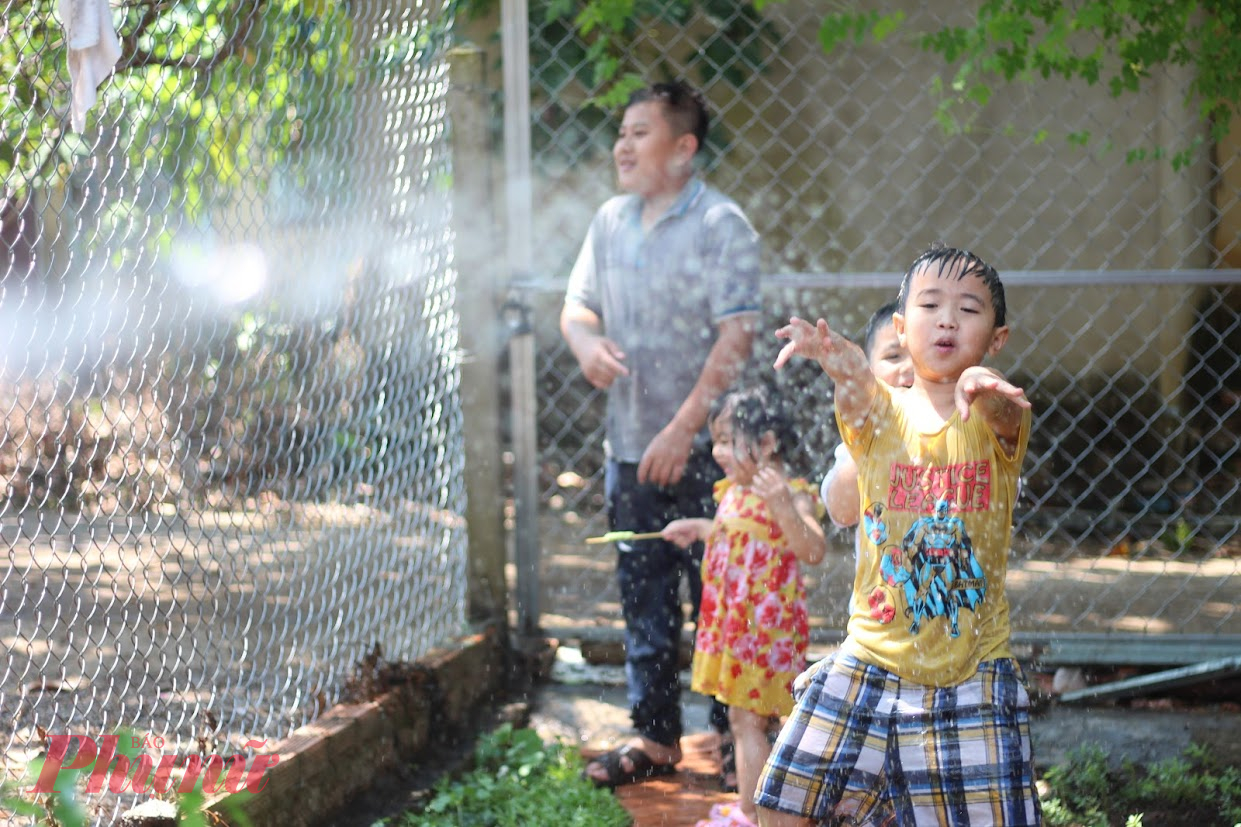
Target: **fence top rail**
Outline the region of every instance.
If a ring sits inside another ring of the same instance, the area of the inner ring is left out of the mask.
[[[1219,269],[1215,270],[1005,270],[1000,273],[1006,286],[1078,286],[1197,285],[1241,284],[1241,269]],[[769,283],[787,287],[844,287],[859,288],[890,287],[899,284],[903,274],[887,272],[867,272],[863,273],[788,273],[769,276]]]
[[[1234,285],[1241,284],[1241,269],[1194,270],[1007,270],[1000,273],[1006,286],[1059,286]],[[892,272],[822,272],[818,273],[788,273],[766,274],[764,284],[771,287],[798,288],[887,288],[898,286],[903,274]],[[539,293],[564,291],[565,283],[560,280],[515,280],[511,286],[514,291]]]

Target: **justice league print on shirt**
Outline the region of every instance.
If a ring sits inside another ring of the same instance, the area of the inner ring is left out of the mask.
[[[890,467],[887,507],[895,511],[934,513],[938,501],[949,500],[955,512],[987,511],[990,507],[992,474],[991,464],[987,459],[944,466],[932,466],[892,463]]]
[[[986,578],[976,557],[966,522],[959,514],[985,510],[991,502],[991,466],[986,460],[946,466],[929,467],[895,463],[890,466],[888,503],[870,503],[863,516],[864,531],[869,540],[880,550],[880,581],[868,595],[870,617],[884,624],[891,623],[899,613],[908,619],[908,630],[916,635],[927,620],[946,618],[951,638],[960,635],[960,611],[974,611],[983,600],[987,590]],[[894,513],[918,513],[893,545],[886,545],[890,534],[889,520]]]

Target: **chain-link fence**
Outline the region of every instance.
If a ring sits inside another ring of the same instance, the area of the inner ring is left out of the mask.
[[[433,3],[113,2],[111,9],[123,53],[80,133],[71,129],[67,34],[51,0],[1,2],[3,237],[0,352],[1,472],[0,529],[5,555],[0,567],[0,741],[9,778],[43,746],[41,732],[99,735],[120,726],[165,741],[164,752],[234,754],[251,739],[273,743],[341,697],[366,658],[413,659],[464,630],[466,556],[454,271],[451,265],[450,188],[443,37],[451,19]]]
[[[1238,376],[1237,349],[1241,342],[1238,282],[1156,286],[1081,274],[1073,287],[1042,284],[1047,274],[1009,274],[1007,293],[1015,328],[1008,348],[995,363],[1027,391],[1036,412],[1016,521],[1008,587],[1015,629],[1036,639],[1065,633],[1176,634],[1202,636],[1241,635],[1241,616],[1232,597],[1241,586],[1241,459],[1237,439],[1241,406],[1225,378]],[[583,537],[606,532],[601,484],[602,396],[582,379],[567,348],[552,339],[541,350],[539,431],[542,467],[544,570],[548,626],[566,633],[590,634],[591,627],[615,627],[619,604],[607,554],[581,544]],[[793,312],[822,316],[844,331],[862,328],[867,308],[878,306],[895,288],[874,286],[885,279],[841,277],[829,288],[773,278],[765,292],[767,305],[761,328],[768,334]],[[832,417],[830,383],[817,367],[804,363],[771,375],[796,413],[802,451],[795,470],[816,482],[829,466],[838,437]],[[843,631],[852,583],[852,539],[837,532],[826,564],[806,571],[816,639],[831,642]],[[774,361],[777,342],[769,335],[759,346],[753,371],[761,372]],[[1124,329],[1103,323],[1117,304],[1129,307]],[[539,306],[553,313],[561,295],[549,291],[539,295]],[[1165,352],[1159,342],[1182,340],[1184,346]],[[1130,334],[1146,343],[1131,347],[1121,340]],[[1099,349],[1080,346],[1084,337],[1100,341]],[[1039,322],[1035,307],[1052,308]]]
[[[1241,299],[1236,268],[1241,261],[1241,159],[1236,136],[1214,145],[1183,108],[1184,77],[1160,73],[1141,93],[1114,100],[1105,90],[1053,80],[1000,88],[963,134],[941,131],[931,80],[944,66],[898,35],[879,45],[846,43],[825,57],[817,35],[823,8],[814,3],[769,4],[760,17],[746,6],[654,4],[624,54],[625,66],[655,81],[680,75],[704,87],[714,115],[704,167],[706,179],[740,203],[764,238],[767,277],[758,370],[772,364],[774,328],[791,313],[821,315],[848,332],[859,331],[871,310],[894,296],[899,272],[934,239],[970,248],[997,266],[1008,285],[1012,340],[997,364],[1025,386],[1037,410],[1008,583],[1016,628],[1037,635],[1076,632],[1237,636],[1241,620],[1231,597],[1241,585],[1238,429],[1241,425]],[[565,279],[594,209],[614,191],[608,151],[618,124],[612,115],[583,106],[593,66],[575,32],[538,8],[531,12],[532,110],[538,280],[525,286],[540,326],[539,409],[545,626],[564,632],[619,623],[610,554],[587,550],[580,539],[603,530],[601,398],[581,377],[555,326]],[[828,382],[814,370],[795,369],[779,378],[799,411],[807,455],[802,471],[818,479],[836,442]],[[843,629],[852,568],[849,539],[840,536],[841,555],[810,575],[817,636],[831,639]],[[1156,147],[1191,150],[1189,166],[1175,171],[1166,160],[1131,162],[1126,150]],[[952,22],[958,6],[932,2],[909,14],[912,30]]]

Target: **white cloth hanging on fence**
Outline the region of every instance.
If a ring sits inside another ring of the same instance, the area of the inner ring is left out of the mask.
[[[84,129],[86,116],[97,100],[97,89],[112,71],[121,54],[121,46],[116,33],[108,0],[60,0],[59,10],[66,37],[71,94],[70,120],[72,128],[79,132]]]

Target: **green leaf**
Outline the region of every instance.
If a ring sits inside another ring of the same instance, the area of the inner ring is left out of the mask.
[[[961,125],[958,121],[952,114],[948,107],[941,106],[936,109],[934,116],[942,131],[947,135],[954,135],[961,134],[963,130]]]
[[[607,55],[601,55],[595,63],[593,82],[594,86],[601,86],[605,84],[613,78],[619,68],[619,60],[613,56]]]
[[[903,11],[897,11],[890,14],[882,15],[874,22],[871,32],[873,38],[876,43],[881,42],[898,30],[907,17]]]
[[[973,102],[980,106],[984,106],[989,102],[991,95],[991,88],[985,84],[975,83],[968,91],[966,97]]]
[[[849,39],[858,43],[862,42],[878,17],[878,12],[869,13],[842,13],[826,15],[822,20],[819,31],[819,40],[824,52],[829,54],[840,44]]]
[[[626,73],[604,93],[587,99],[587,104],[606,110],[616,109],[623,105],[632,93],[646,84],[646,80],[643,76],[633,73]]]

